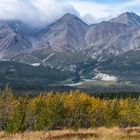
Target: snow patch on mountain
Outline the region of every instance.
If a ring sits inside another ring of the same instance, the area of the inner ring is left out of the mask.
[[[54,54],[55,53],[51,53],[48,57],[43,60],[43,62],[44,62],[50,59]]]
[[[36,67],[40,66],[40,63],[35,63],[31,64],[32,66]]]
[[[107,74],[102,73],[98,73],[94,78],[93,76],[93,80],[97,80],[106,81],[117,81],[117,77]]]

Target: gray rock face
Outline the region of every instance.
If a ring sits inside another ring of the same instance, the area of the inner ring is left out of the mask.
[[[6,23],[2,21],[0,23],[0,58],[6,57],[7,58],[12,56],[10,55],[13,55],[17,53],[22,51],[26,51],[27,49],[31,48],[31,44],[23,37],[12,30],[12,28]]]
[[[52,24],[40,30],[31,28],[23,23],[19,21],[0,21],[0,58],[5,58],[28,63],[42,63],[45,65],[52,67],[57,67],[57,68],[74,65],[83,62],[83,63],[92,57],[97,58],[107,59],[111,57],[117,56],[127,52],[131,50],[136,50],[140,48],[140,18],[137,14],[127,12],[122,14],[119,16],[109,21],[104,21],[100,23],[90,26],[85,23],[77,17],[73,15],[69,14],[64,15],[64,16]]]
[[[53,50],[57,51],[61,51],[65,50],[72,52],[78,51],[86,47],[85,36],[86,33],[88,29],[88,25],[75,16],[70,14],[67,14],[50,26],[47,32],[42,35],[40,39],[40,44],[44,44],[42,45],[45,46],[49,43],[53,49]]]
[[[101,40],[97,42],[94,45],[97,47],[91,47],[91,49],[89,53],[88,51],[89,55],[96,57],[96,56],[101,57],[105,59],[107,59],[111,57],[120,55],[126,52],[131,50],[135,50],[135,49],[140,47],[135,39],[133,34],[125,33],[127,34],[120,34],[109,39]],[[108,43],[103,43],[106,42]]]
[[[27,25],[27,24],[20,21],[19,21],[7,20],[9,21],[5,21],[12,29],[13,31],[23,36],[27,39],[36,35],[39,30],[39,28],[35,27],[31,27],[31,25]]]
[[[117,56],[127,52],[131,50],[135,50],[139,48],[140,47],[139,43],[140,43],[139,39],[140,21],[140,17],[137,15],[133,13],[127,13],[124,13],[117,17],[113,19],[112,19],[108,22],[102,22],[94,26],[89,29],[86,35],[86,40],[89,47],[85,50],[87,55],[94,57],[102,58],[107,59],[111,57]]]
[[[110,20],[112,22],[117,22],[122,23],[127,25],[136,26],[140,26],[140,16],[139,16],[134,13],[127,12],[125,13],[124,13],[117,17]]]
[[[126,31],[129,31],[129,29],[127,25],[119,23],[116,23],[103,21],[103,22],[100,23],[94,26],[89,29],[86,35],[86,40],[89,45],[91,45],[98,41],[106,38],[110,38],[114,36],[118,36],[116,35],[121,34],[128,32]]]

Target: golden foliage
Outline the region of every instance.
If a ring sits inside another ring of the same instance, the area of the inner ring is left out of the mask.
[[[3,91],[1,91],[0,102],[0,129],[5,131],[14,132],[28,130],[43,130],[71,128],[76,129],[83,128],[104,127],[104,126],[108,127],[112,127],[116,126],[121,127],[125,127],[140,126],[140,98],[136,99],[129,98],[123,99],[105,99],[95,98],[95,97],[79,91],[75,91],[60,93],[52,93],[54,92],[47,93],[43,93],[37,96],[33,97],[17,97],[12,95],[12,90],[7,88]]]

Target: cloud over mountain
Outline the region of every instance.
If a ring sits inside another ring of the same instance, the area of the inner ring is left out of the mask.
[[[139,6],[140,4],[140,0],[127,0],[120,2],[117,3],[112,1],[111,3],[106,2],[108,1],[100,2],[96,0],[95,1],[87,0],[0,0],[0,19],[5,20],[21,20],[32,25],[37,26],[41,26],[52,23],[64,15],[64,14],[69,13],[73,14],[79,17],[83,20],[90,24],[101,21],[103,19],[107,19],[110,17],[115,17],[115,16],[127,11],[132,11],[137,13],[140,14]]]
[[[57,19],[59,18],[66,13],[71,13],[77,15],[79,15],[78,14],[75,9],[71,5],[64,1],[50,0],[1,0],[0,3],[0,19],[3,20],[21,20],[27,23],[32,24],[32,23],[37,26],[40,25],[48,24],[53,22]]]

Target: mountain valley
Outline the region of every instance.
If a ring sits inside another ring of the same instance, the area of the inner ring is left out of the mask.
[[[26,87],[33,85],[35,86],[44,85],[44,90],[49,85],[64,86],[75,83],[82,82],[84,88],[89,87],[99,86],[94,83],[98,82],[101,87],[108,81],[108,87],[113,86],[120,85],[121,82],[124,87],[129,87],[138,91],[140,90],[139,86],[140,80],[139,67],[140,69],[140,17],[134,13],[126,12],[108,21],[103,21],[93,25],[89,25],[76,16],[69,13],[65,15],[50,25],[40,28],[31,27],[20,21],[0,21],[0,71],[1,85],[8,83],[12,86],[17,83]],[[83,86],[74,86],[74,88],[80,88]]]

